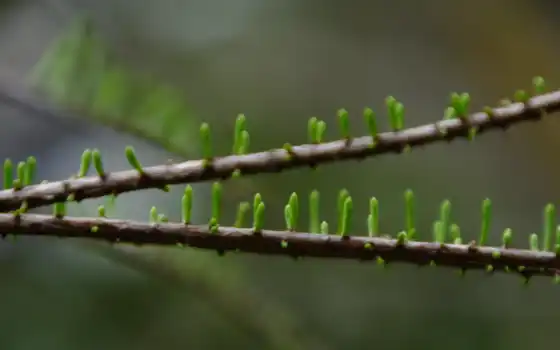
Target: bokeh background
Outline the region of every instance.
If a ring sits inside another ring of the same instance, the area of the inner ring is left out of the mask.
[[[405,104],[407,126],[441,119],[451,91],[469,91],[475,108],[493,104],[520,88],[529,88],[533,75],[544,75],[550,87],[560,86],[558,36],[560,32],[560,6],[553,0],[425,1],[242,0],[134,1],[111,0],[7,0],[0,5],[0,157],[19,161],[32,154],[38,159],[40,179],[56,180],[77,171],[82,149],[98,147],[104,154],[107,169],[125,169],[124,146],[133,144],[145,165],[198,157],[197,128],[202,121],[211,123],[216,149],[223,155],[231,149],[234,118],[241,111],[248,116],[252,150],[306,142],[307,117],[317,116],[329,122],[329,138],[336,138],[335,111],[342,106],[350,111],[355,133],[365,133],[360,113],[365,106],[372,106],[386,125],[383,99],[391,93]],[[94,242],[31,238],[0,242],[0,350],[276,349],[529,349],[555,346],[560,307],[554,305],[560,290],[547,279],[533,280],[527,288],[516,276],[470,273],[462,280],[455,271],[392,265],[385,269],[365,263],[230,254],[218,259],[215,253],[176,249],[115,247]],[[381,229],[390,234],[404,228],[403,192],[411,187],[417,195],[417,219],[421,237],[428,239],[442,199],[453,201],[453,218],[467,238],[475,238],[480,226],[480,200],[490,196],[494,204],[492,243],[497,245],[503,228],[513,228],[515,244],[526,247],[529,233],[541,231],[543,206],[560,198],[559,171],[555,149],[560,146],[560,124],[552,116],[542,122],[480,137],[473,143],[438,144],[397,157],[385,156],[359,163],[353,162],[236,180],[225,187],[225,214],[232,222],[237,204],[260,192],[267,204],[267,227],[282,228],[282,208],[293,190],[305,199],[312,188],[321,191],[321,217],[334,225],[338,189],[348,188],[356,206],[355,234],[365,231],[368,198],[375,195],[381,202]],[[155,191],[122,195],[111,210],[112,216],[146,220],[151,205],[178,220],[181,186],[166,194]],[[209,184],[195,185],[197,222],[207,222]],[[73,214],[93,215],[101,199],[72,207]],[[90,18],[86,26],[76,18]]]

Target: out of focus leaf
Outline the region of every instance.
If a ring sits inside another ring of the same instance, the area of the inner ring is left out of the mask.
[[[118,61],[96,34],[90,21],[83,17],[74,23],[46,52],[33,70],[30,81],[34,88],[50,99],[56,101],[61,107],[78,112],[77,114],[94,121],[153,142],[173,153],[185,157],[197,146],[191,141],[196,135],[196,124],[185,98],[180,91],[153,78],[130,69],[124,64]]]

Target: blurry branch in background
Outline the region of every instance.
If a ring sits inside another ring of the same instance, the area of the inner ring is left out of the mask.
[[[81,245],[84,248],[115,262],[169,284],[183,294],[187,290],[218,310],[232,324],[254,337],[262,338],[263,343],[268,343],[273,349],[292,349],[296,350],[313,349],[329,349],[328,345],[313,336],[310,331],[302,332],[302,328],[292,315],[283,305],[279,305],[269,298],[263,298],[242,279],[232,273],[231,269],[213,269],[208,267],[215,258],[207,255],[189,259],[188,263],[175,254],[169,254],[160,250],[147,252],[143,249],[117,249],[123,247],[100,245]],[[223,288],[216,288],[217,284]]]
[[[63,129],[61,131],[75,133],[82,132],[82,128],[78,127],[78,123],[74,122],[74,120],[65,113],[43,101],[41,101],[30,93],[22,89],[13,86],[13,84],[9,86],[4,85],[0,86],[0,104],[18,111],[25,113],[25,117],[32,119],[34,123],[41,123],[46,124],[51,123],[55,120],[60,122],[58,127]]]
[[[323,135],[327,124],[314,118],[310,119],[308,127],[310,144],[295,146],[287,144],[281,149],[248,154],[249,142],[249,133],[246,129],[246,120],[242,114],[238,117],[234,134],[234,155],[216,158],[212,153],[211,134],[208,124],[202,124],[200,131],[201,148],[204,153],[204,159],[142,168],[132,147],[127,147],[125,153],[131,165],[136,169],[111,173],[103,168],[102,157],[98,150],[84,152],[81,168],[90,164],[93,156],[98,176],[84,177],[87,172],[80,173],[76,179],[71,179],[20,188],[16,191],[6,190],[0,192],[0,211],[16,210],[24,204],[28,209],[68,200],[77,201],[151,188],[166,189],[168,185],[191,183],[265,173],[273,173],[300,167],[314,167],[320,164],[352,159],[361,159],[388,153],[400,153],[422,145],[468,137],[472,139],[475,135],[494,129],[502,129],[520,122],[540,120],[544,115],[560,109],[560,91],[530,97],[525,93],[517,94],[519,102],[496,108],[486,108],[484,112],[467,115],[469,99],[467,94],[458,95],[446,111],[447,119],[435,123],[404,129],[403,105],[394,99],[388,99],[387,106],[394,131],[381,133],[377,131],[375,116],[368,108],[364,114],[370,135],[353,139],[349,133],[349,119],[347,111],[339,110],[339,122],[343,139],[331,142],[323,142]],[[540,87],[542,80],[536,79]]]

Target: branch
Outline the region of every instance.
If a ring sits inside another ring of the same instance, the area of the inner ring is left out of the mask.
[[[145,252],[115,249],[111,246],[91,245],[82,246],[115,262],[164,282],[170,283],[178,288],[181,294],[187,290],[194,293],[201,299],[206,301],[231,322],[236,322],[237,327],[254,336],[264,335],[271,349],[281,350],[288,349],[330,349],[325,343],[317,338],[310,332],[300,334],[301,325],[299,321],[292,318],[290,313],[283,304],[278,304],[247,287],[242,280],[228,278],[226,283],[222,274],[230,274],[231,270],[219,269],[219,274],[208,273],[209,269],[208,261],[203,259],[203,263],[189,264],[190,260],[184,260],[176,261],[163,252],[152,254],[145,254]],[[205,257],[209,259],[215,259],[211,256]],[[197,255],[196,259],[203,258]]]
[[[0,103],[25,113],[25,117],[33,118],[33,122],[44,123],[42,124],[56,122],[56,126],[58,130],[80,136],[85,136],[83,116],[87,114],[86,112],[77,108],[65,108],[64,110],[40,99],[30,93],[26,89],[16,87],[12,84],[8,85],[0,84]],[[115,120],[110,123],[101,123],[116,131],[128,133],[143,139],[149,143],[156,147],[162,147],[168,151],[179,155],[184,154],[185,149],[167,142],[167,138],[163,136],[149,135],[144,133],[133,125],[126,125],[119,120]]]
[[[274,173],[293,168],[318,165],[342,160],[361,159],[388,153],[401,152],[408,147],[416,147],[438,142],[470,137],[473,129],[479,134],[492,130],[501,129],[526,121],[538,121],[543,115],[560,109],[560,91],[535,96],[524,103],[516,103],[474,114],[466,118],[449,119],[417,127],[356,138],[316,144],[308,144],[243,155],[234,155],[205,160],[194,160],[176,164],[162,165],[143,168],[141,172],[137,170],[122,171],[95,176],[60,181],[26,187],[17,191],[11,189],[0,191],[0,211],[5,212],[18,209],[24,202],[29,209],[67,200],[71,194],[76,201],[151,188],[163,188],[167,185],[229,179],[237,170],[243,175],[266,173]]]
[[[560,276],[560,257],[550,252],[470,245],[446,244],[427,242],[401,241],[387,238],[332,235],[266,230],[256,233],[251,229],[221,227],[216,231],[211,230],[206,226],[195,226],[176,223],[161,223],[153,224],[115,219],[74,217],[58,218],[54,216],[29,214],[14,215],[10,214],[0,214],[0,234],[85,238],[138,245],[148,244],[192,247],[215,250],[222,256],[226,251],[237,251],[270,255],[282,255],[294,257],[309,257],[353,259],[363,261],[374,260],[385,263],[400,262],[422,266],[432,264],[465,270],[474,269],[484,269],[488,271],[518,272],[528,279],[532,276]]]

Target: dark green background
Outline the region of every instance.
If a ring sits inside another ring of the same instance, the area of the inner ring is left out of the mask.
[[[202,121],[211,123],[216,149],[223,154],[231,150],[234,117],[242,111],[248,116],[252,150],[305,142],[307,117],[315,115],[329,122],[328,138],[336,138],[335,110],[345,106],[351,113],[353,131],[365,134],[360,113],[365,105],[373,107],[386,127],[383,99],[390,93],[405,103],[407,126],[441,119],[450,91],[470,91],[475,108],[494,104],[518,88],[529,88],[533,75],[544,75],[552,88],[560,85],[557,8],[553,1],[504,0],[459,2],[435,1],[223,1],[85,1],[52,1],[8,2],[0,14],[0,87],[6,91],[40,92],[44,100],[76,111],[73,118],[49,116],[7,106],[1,106],[0,156],[17,160],[36,154],[41,179],[60,179],[77,170],[82,149],[97,147],[104,152],[107,169],[125,169],[124,145],[133,144],[145,165],[198,157],[197,130]],[[516,276],[468,274],[462,281],[454,271],[394,265],[384,270],[371,264],[238,255],[217,258],[214,252],[154,248],[110,247],[89,242],[31,238],[0,242],[0,348],[9,350],[245,349],[512,349],[554,347],[559,314],[554,302],[560,290],[547,279],[533,280],[527,289]],[[282,208],[293,190],[305,199],[312,188],[322,191],[321,217],[334,225],[337,190],[347,187],[355,202],[355,234],[364,233],[368,198],[375,195],[381,202],[381,229],[390,234],[404,228],[403,191],[411,187],[417,195],[419,235],[427,240],[441,200],[451,199],[454,219],[468,239],[478,235],[481,200],[489,196],[494,202],[492,244],[498,244],[502,230],[513,228],[515,244],[526,247],[529,233],[540,232],[543,205],[558,198],[558,123],[553,116],[540,123],[480,137],[476,142],[434,145],[397,157],[385,156],[359,163],[353,162],[239,180],[225,185],[226,217],[232,222],[237,203],[260,191],[267,205],[267,227],[282,228]],[[181,187],[166,195],[153,191],[122,196],[111,214],[125,218],[146,219],[152,205],[178,220]],[[175,155],[136,136],[113,131],[109,126],[116,116],[125,116],[127,125],[147,132],[170,120],[179,131],[170,142],[179,153]],[[80,37],[45,60],[45,52],[60,35],[71,33],[72,20],[87,12],[103,45],[86,45]],[[205,222],[209,214],[208,184],[195,185],[197,222]],[[116,68],[126,78],[106,85],[114,89],[101,107],[94,94]],[[99,200],[72,208],[73,213],[93,215]],[[43,65],[41,79],[27,79],[41,56]],[[147,99],[159,95],[154,105],[148,106]]]

